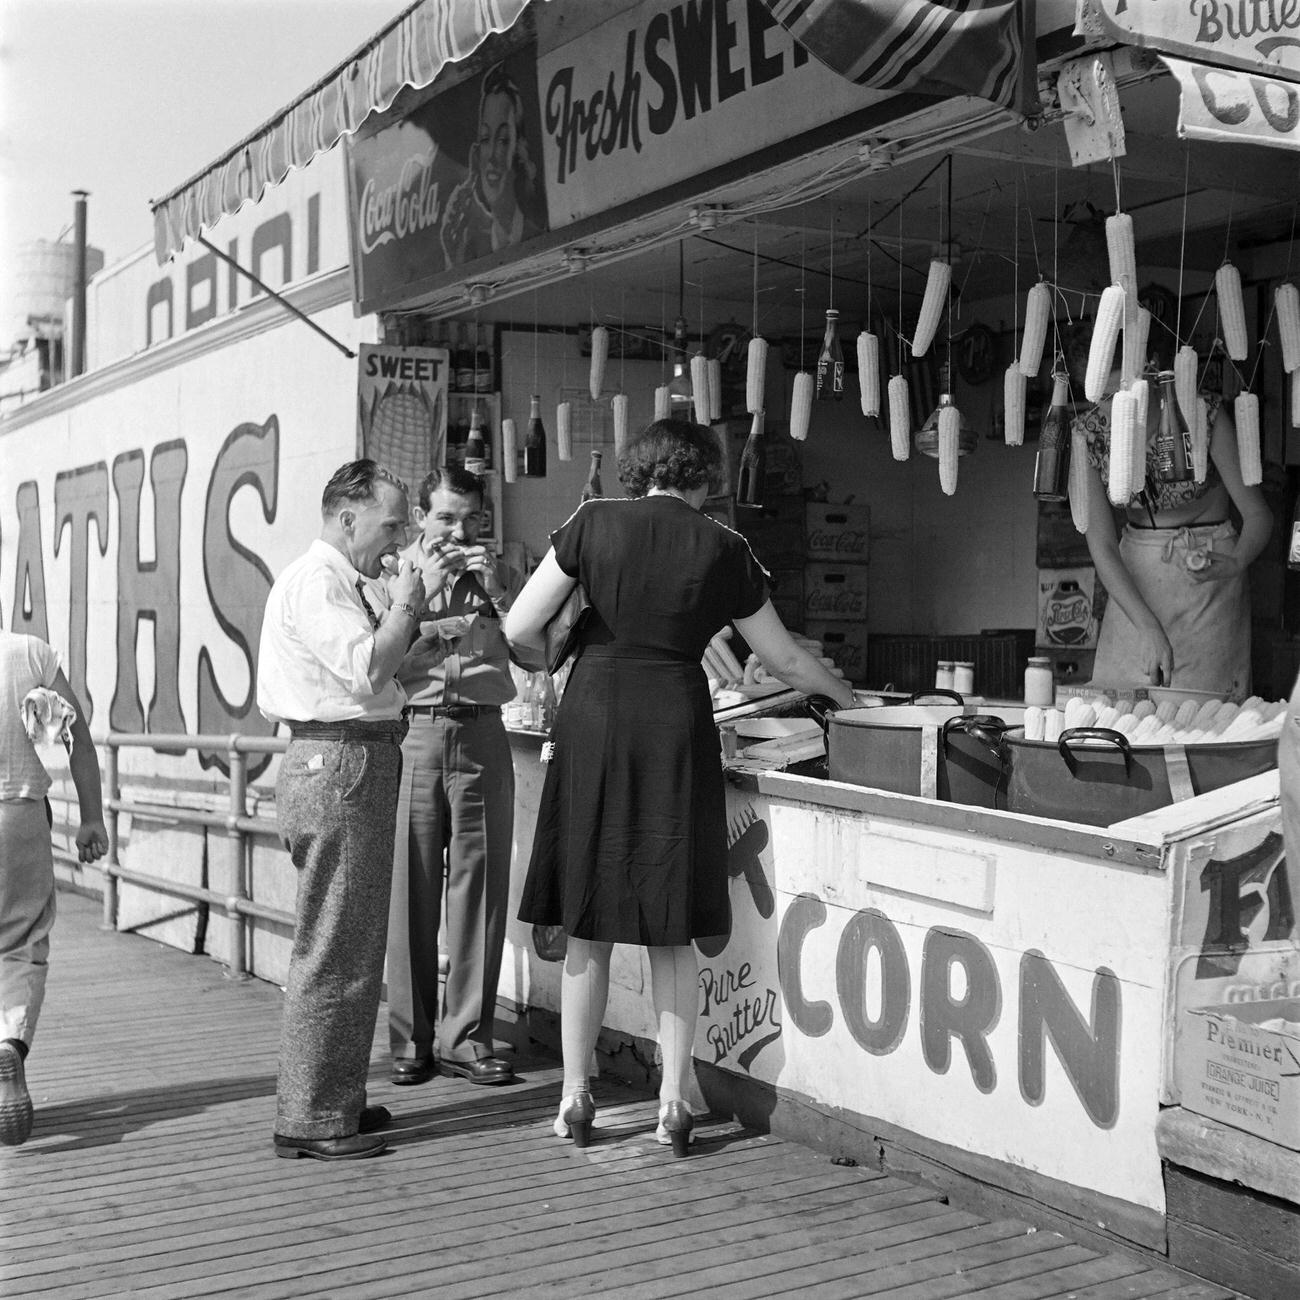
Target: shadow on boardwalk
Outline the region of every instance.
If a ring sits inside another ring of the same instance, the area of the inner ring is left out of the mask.
[[[227,981],[215,963],[97,927],[97,904],[63,894],[46,1005],[28,1076],[38,1114],[33,1137],[22,1149],[0,1149],[0,1294],[18,1297],[388,1297],[617,1296],[624,1300],[655,1297],[882,1296],[904,1300],[1162,1297],[1166,1300],[1211,1300],[1231,1293],[1120,1253],[1106,1253],[1012,1220],[991,1221],[953,1208],[934,1190],[870,1170],[833,1165],[824,1155],[723,1121],[705,1120],[693,1158],[678,1161],[654,1143],[655,1103],[650,1095],[604,1080],[597,1088],[597,1140],[581,1153],[549,1131],[562,1079],[556,1061],[540,1055],[518,1059],[519,1084],[490,1090],[445,1077],[418,1088],[392,1088],[378,1030],[369,1098],[394,1110],[389,1151],[377,1159],[335,1165],[274,1159],[270,1148],[281,992],[267,983]]]

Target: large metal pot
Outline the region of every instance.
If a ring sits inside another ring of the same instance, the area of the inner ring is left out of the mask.
[[[1134,745],[1121,733],[1107,728],[1074,728],[1063,731],[1058,741],[1028,741],[1018,727],[1003,737],[1007,774],[1006,808],[1010,811],[1103,827],[1267,771],[1276,766],[1277,740],[1169,745]]]
[[[823,722],[827,733],[828,775],[834,780],[900,793],[993,807],[1001,770],[996,744],[1005,725],[1000,719],[985,715],[973,715],[959,694],[941,690],[918,692],[905,704],[825,712]],[[919,703],[938,697],[949,703]]]

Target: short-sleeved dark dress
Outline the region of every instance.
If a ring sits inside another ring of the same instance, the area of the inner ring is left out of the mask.
[[[568,934],[583,939],[673,947],[726,932],[729,924],[724,790],[719,741],[701,657],[711,637],[730,620],[756,614],[768,597],[765,573],[742,536],[669,494],[627,500],[597,499],[584,504],[551,538],[560,569],[581,581],[594,608],[556,716],[554,757],[546,769],[533,846],[519,916],[525,923],[561,925]]]

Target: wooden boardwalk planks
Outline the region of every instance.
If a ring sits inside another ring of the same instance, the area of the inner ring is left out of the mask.
[[[377,1026],[370,1098],[394,1110],[389,1152],[377,1159],[333,1166],[274,1158],[270,1146],[281,993],[265,983],[228,981],[216,964],[132,936],[99,931],[95,902],[62,894],[46,1006],[28,1075],[38,1113],[33,1137],[22,1149],[0,1149],[0,1295],[45,1300],[114,1297],[371,1298],[426,1295],[451,1300],[506,1296],[660,1298],[844,1297],[1125,1300],[1215,1300],[1231,1293],[1135,1257],[1098,1250],[1011,1220],[990,1221],[953,1208],[935,1191],[874,1170],[837,1166],[812,1151],[723,1122],[703,1122],[695,1156],[679,1162],[653,1142],[654,1100],[614,1082],[598,1085],[597,1142],[581,1153],[549,1133],[561,1077],[555,1061],[540,1056],[519,1061],[522,1083],[492,1090],[444,1078],[414,1089],[388,1084],[384,1032]]]

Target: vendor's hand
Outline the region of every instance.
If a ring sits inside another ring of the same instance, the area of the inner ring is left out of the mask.
[[[108,850],[108,838],[105,825],[102,820],[88,820],[82,822],[75,838],[79,861],[83,863],[93,862],[104,856]]]
[[[1173,650],[1168,638],[1161,627],[1140,631],[1139,655],[1143,671],[1152,686],[1168,686],[1172,684],[1173,664]]]
[[[1188,565],[1188,575],[1191,580],[1198,583],[1217,581],[1234,577],[1241,573],[1242,569],[1239,560],[1232,554],[1211,550],[1199,551],[1202,567],[1195,569]]]
[[[420,568],[411,560],[404,558],[389,583],[388,590],[391,603],[408,603],[419,613],[423,609],[425,601],[425,586]]]

